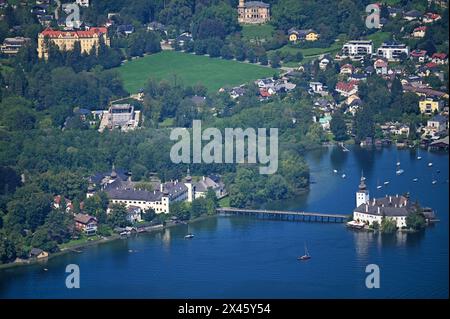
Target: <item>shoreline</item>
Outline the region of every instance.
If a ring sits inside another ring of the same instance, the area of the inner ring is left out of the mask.
[[[45,258],[39,259],[28,260],[19,262],[12,262],[0,265],[0,270],[10,269],[13,268],[18,267],[35,265],[41,263],[45,263],[51,259],[70,253],[80,253],[83,251],[79,252],[75,251],[77,249],[86,248],[91,246],[103,244],[112,242],[121,239],[127,239],[130,237],[123,238],[118,234],[114,234],[108,237],[104,237],[98,240],[94,240],[86,243],[79,244],[69,248],[65,248],[55,253],[49,254],[49,256]],[[192,220],[186,221],[186,223],[171,223],[162,227],[157,229],[148,230],[141,233],[142,234],[147,234],[152,233],[174,227],[179,226],[190,224],[214,217],[219,217],[216,213],[215,215],[208,215],[200,216]]]

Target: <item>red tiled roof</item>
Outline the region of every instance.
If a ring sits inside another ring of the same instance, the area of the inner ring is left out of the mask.
[[[411,56],[416,57],[421,57],[426,55],[427,51],[425,50],[420,50],[419,49],[412,51],[410,54]]]
[[[435,20],[440,18],[441,16],[439,14],[433,13],[427,13],[424,15],[428,18]]]
[[[432,56],[433,60],[435,58],[442,60],[445,60],[447,58],[447,54],[443,53],[434,53]]]
[[[437,64],[433,62],[430,62],[425,65],[426,67],[432,69],[430,68],[434,68],[438,66]]]
[[[86,31],[66,31],[54,30],[50,28],[45,29],[41,34],[44,36],[47,36],[51,38],[64,37],[69,37],[88,38],[92,37],[95,35],[99,35],[107,33],[107,28],[105,27],[93,27]]]
[[[270,97],[270,92],[269,94],[268,90],[264,89],[260,89],[260,95],[263,97]]]
[[[352,80],[354,81],[346,82],[338,82],[336,86],[336,90],[342,91],[345,92],[349,92],[353,90],[357,87],[357,83],[359,82]]]
[[[415,27],[414,32],[419,31],[426,31],[427,30],[427,26],[421,26],[416,28]]]

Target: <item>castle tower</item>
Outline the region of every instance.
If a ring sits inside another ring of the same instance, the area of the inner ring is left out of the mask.
[[[362,204],[364,204],[368,202],[370,198],[369,196],[369,192],[365,183],[365,179],[363,175],[362,174],[358,190],[356,193],[356,207],[358,207]]]
[[[239,4],[237,9],[238,13],[238,21],[239,23],[243,23],[245,20],[245,0],[239,0]]]

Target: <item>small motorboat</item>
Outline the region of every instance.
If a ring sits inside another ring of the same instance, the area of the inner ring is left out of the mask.
[[[404,173],[404,170],[402,169],[400,169],[395,172],[397,173],[395,174],[400,175]]]
[[[335,169],[332,171],[336,174],[338,171]]]
[[[421,160],[423,158],[421,156],[417,156],[417,160]]]
[[[191,239],[195,236],[191,233],[188,234],[183,238],[187,239]]]
[[[432,161],[431,163],[430,161],[428,164],[428,167],[432,167],[433,165]]]
[[[413,181],[413,182],[417,182],[418,180],[418,178],[414,178]]]
[[[346,178],[346,174],[342,174],[342,176],[341,177],[345,179]]]
[[[401,164],[399,161],[395,164],[398,166],[402,165]]]
[[[433,185],[437,184],[437,180],[433,180],[432,183]]]
[[[389,181],[385,181],[384,184],[384,185],[388,185],[390,182]]]

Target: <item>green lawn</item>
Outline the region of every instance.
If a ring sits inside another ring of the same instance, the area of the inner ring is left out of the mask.
[[[366,37],[368,40],[372,40],[373,41],[374,49],[379,47],[382,43],[388,41],[391,35],[391,33],[389,32],[378,31]]]
[[[298,53],[296,52],[301,52],[304,58],[300,64],[308,63],[318,56],[324,54],[334,54],[341,50],[343,43],[345,43],[345,38],[342,36],[340,36],[339,39],[330,46],[325,48],[301,48],[292,46],[288,44],[281,48],[277,50],[273,51],[269,51],[269,57],[276,51],[287,52],[293,54]],[[289,66],[298,65],[298,63],[288,63],[284,66]]]
[[[265,39],[266,40],[272,37],[273,34],[275,30],[274,27],[268,24],[263,24],[265,25],[246,25],[242,26],[242,35],[245,40],[261,40]]]
[[[128,92],[133,93],[144,87],[149,78],[160,80],[164,79],[173,83],[174,81],[186,85],[203,84],[210,92],[214,92],[225,86],[235,86],[261,78],[271,76],[278,72],[277,70],[257,65],[201,56],[172,51],[164,51],[159,53],[147,56],[127,62],[122,66],[116,69],[121,75],[124,82],[124,87]]]

